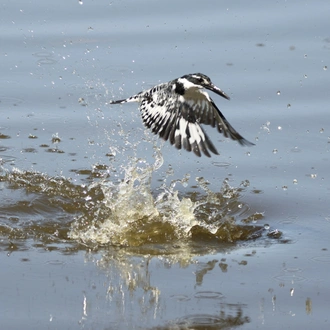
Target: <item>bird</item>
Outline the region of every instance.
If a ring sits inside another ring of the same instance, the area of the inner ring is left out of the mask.
[[[219,155],[218,151],[206,133],[201,125],[209,125],[217,128],[218,132],[223,134],[227,138],[238,141],[241,146],[251,146],[255,144],[245,139],[234,129],[221,112],[209,95],[206,90],[212,91],[228,100],[231,99],[226,93],[212,83],[211,79],[203,73],[196,73],[185,75],[166,83],[162,83],[128,98],[109,102],[109,104],[121,104],[129,102],[138,102],[143,122],[154,134],[158,134],[163,140],[168,141],[178,149],[184,149],[190,152],[193,151],[199,158],[203,154],[208,157],[211,157],[210,151],[214,154]]]

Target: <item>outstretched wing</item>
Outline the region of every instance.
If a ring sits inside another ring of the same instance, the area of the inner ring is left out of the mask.
[[[173,97],[167,98],[153,98],[152,95],[143,99],[140,106],[141,113],[144,124],[151,129],[153,133],[157,134],[165,140],[169,140],[170,143],[179,149],[183,148],[188,151],[192,151],[200,158],[202,151],[206,156],[211,157],[209,151],[219,154],[211,141],[200,125],[189,103],[184,102],[181,96],[177,96],[173,93]]]
[[[253,143],[248,141],[239,134],[227,120],[206,92],[200,91],[198,99],[189,99],[186,95],[186,102],[189,106],[195,115],[198,122],[202,124],[209,125],[213,127],[217,127],[218,131],[228,138],[228,137],[238,142],[242,145],[249,146],[254,145]],[[200,96],[204,94],[204,97]]]
[[[140,110],[144,124],[163,139],[168,141],[178,149],[183,148],[188,151],[192,151],[199,157],[202,153],[211,158],[210,151],[216,155],[218,152],[200,124],[209,125],[213,127],[217,127],[218,131],[225,136],[237,141],[242,145],[254,145],[242,137],[229,123],[206,92],[196,87],[191,87],[178,92],[166,84],[160,84],[146,91],[137,94],[127,99],[115,101],[111,101],[110,104],[115,104],[129,102],[140,102]]]

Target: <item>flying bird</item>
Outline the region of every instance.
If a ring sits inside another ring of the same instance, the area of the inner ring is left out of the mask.
[[[195,73],[186,75],[168,82],[157,85],[152,88],[125,99],[114,101],[110,101],[110,104],[120,104],[128,102],[138,102],[144,124],[153,132],[179,149],[183,148],[188,151],[192,151],[199,157],[203,154],[211,158],[210,151],[215,154],[219,154],[217,150],[205,132],[201,124],[210,125],[217,128],[218,132],[222,133],[226,137],[237,141],[243,146],[250,146],[254,144],[243,138],[230,124],[217,107],[205,89],[209,90],[229,100],[229,96],[219,88],[214,85],[209,77],[200,73]]]

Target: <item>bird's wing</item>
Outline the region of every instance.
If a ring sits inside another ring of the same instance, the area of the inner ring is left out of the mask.
[[[217,155],[218,153],[216,149],[200,125],[189,104],[181,100],[180,97],[165,98],[157,98],[150,95],[144,98],[141,103],[140,108],[143,121],[146,126],[151,129],[153,133],[157,134],[165,140],[169,140],[170,143],[179,149],[183,148],[188,151],[193,151],[197,156],[201,156],[202,152],[209,157],[211,156],[209,152],[210,151]]]
[[[212,104],[214,111],[214,116],[217,123],[216,125],[219,132],[223,134],[226,137],[230,137],[230,138],[239,142],[239,144],[246,146],[251,146],[255,144],[247,140],[239,134],[227,120],[221,112],[217,107],[213,101],[212,100]]]
[[[212,99],[204,92],[199,93],[205,97],[200,96],[198,99],[190,99],[186,96],[186,102],[192,110],[191,112],[195,114],[197,121],[202,124],[209,125],[213,127],[217,127],[218,131],[224,135],[225,137],[229,137],[234,140],[238,141],[242,145],[250,146],[248,145],[255,145],[241,136],[231,125],[217,107]]]

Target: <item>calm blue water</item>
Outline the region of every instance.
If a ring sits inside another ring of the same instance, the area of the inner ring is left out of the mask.
[[[3,329],[52,329],[214,329],[239,327],[246,329],[310,328],[327,329],[328,321],[330,256],[328,235],[330,215],[329,203],[329,113],[330,3],[326,1],[236,1],[175,1],[49,2],[36,1],[1,1],[0,117],[0,256],[1,260],[0,309]],[[108,101],[126,97],[157,84],[195,71],[209,75],[214,83],[231,96],[230,102],[214,95],[214,100],[231,124],[246,138],[257,145],[252,148],[242,148],[232,141],[226,140],[212,128],[205,129],[222,155],[200,158],[162,142],[144,129],[136,103],[110,107]],[[159,148],[164,160],[163,166],[157,166],[139,189],[146,188],[144,203],[131,199],[118,209],[126,215],[119,217],[115,228],[98,218],[107,212],[114,214],[114,204],[121,200],[110,188],[121,180],[136,158],[148,169],[152,169]],[[222,242],[220,236],[209,234],[180,240],[182,220],[187,227],[190,213],[184,209],[183,198],[209,203],[196,221],[214,220],[223,211],[231,220],[225,223],[232,242]],[[146,216],[143,229],[134,227],[134,218],[138,212],[145,215],[148,210],[138,208],[143,204],[155,212],[164,206],[167,221],[158,223]],[[246,238],[244,228],[246,218],[249,225],[266,229],[253,240]],[[129,246],[125,248],[99,242],[114,235]],[[157,198],[164,187],[174,194],[165,206]],[[221,189],[225,179],[232,189],[224,202],[219,198],[227,192]],[[172,187],[170,181],[190,178]],[[200,178],[207,182],[207,191],[201,187]],[[280,238],[269,233],[277,230]]]

